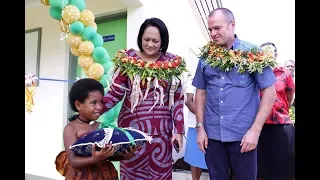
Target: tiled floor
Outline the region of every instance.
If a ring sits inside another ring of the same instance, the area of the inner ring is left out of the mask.
[[[181,171],[177,172],[173,172],[173,178],[171,179],[176,180],[192,180],[192,177],[190,171]],[[202,173],[200,180],[209,180],[209,176],[208,173]]]
[[[179,172],[173,172],[173,178],[171,179],[176,180],[192,180],[192,175],[191,177],[190,171],[181,171]],[[51,179],[43,177],[33,175],[29,174],[25,174],[25,180],[54,180],[52,179]],[[208,173],[202,173],[202,175],[200,179],[201,180],[209,180],[209,178]],[[62,176],[61,179],[64,179]]]

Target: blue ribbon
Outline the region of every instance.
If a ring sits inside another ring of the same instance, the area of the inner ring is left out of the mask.
[[[43,78],[37,78],[40,80],[53,81],[65,82],[70,83],[76,82],[78,80],[63,80],[57,79]]]

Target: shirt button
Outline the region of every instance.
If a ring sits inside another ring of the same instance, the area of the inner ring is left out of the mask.
[[[223,103],[223,101],[220,102]]]
[[[224,79],[224,77],[221,78]]]
[[[223,119],[223,116],[220,117]]]
[[[221,92],[223,89],[224,88],[220,88]]]

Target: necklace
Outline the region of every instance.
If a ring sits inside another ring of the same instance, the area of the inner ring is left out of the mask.
[[[82,122],[87,124],[92,125],[96,122],[94,121],[86,121],[82,119],[78,116],[77,118]]]

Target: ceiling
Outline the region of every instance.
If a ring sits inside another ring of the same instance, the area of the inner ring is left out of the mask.
[[[208,29],[207,25],[207,21],[209,13],[214,9],[222,6],[221,0],[189,0],[189,1],[191,4],[191,6],[194,10],[194,12],[198,21],[200,26],[203,27],[203,28],[206,33],[207,37],[211,38],[207,30]]]
[[[25,6],[36,5],[40,5],[41,4],[40,0],[25,0]]]

